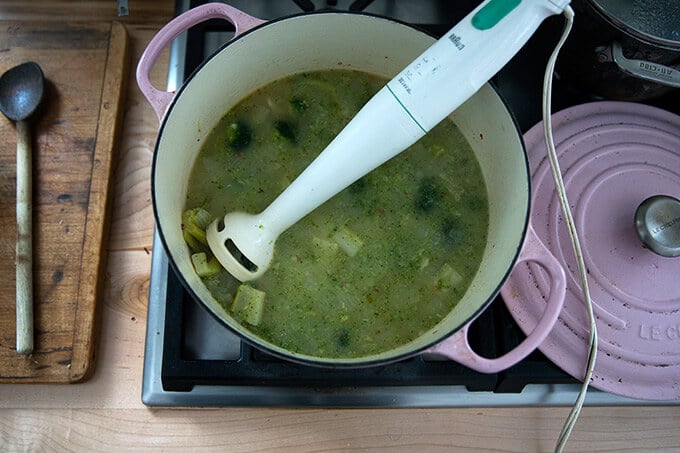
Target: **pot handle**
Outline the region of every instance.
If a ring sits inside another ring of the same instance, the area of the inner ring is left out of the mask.
[[[447,339],[431,348],[427,352],[443,355],[474,370],[484,373],[495,373],[506,369],[518,363],[534,351],[546,338],[557,320],[562,309],[566,291],[566,276],[563,268],[557,260],[538,237],[529,224],[524,245],[515,266],[523,262],[534,262],[543,268],[547,273],[551,285],[546,304],[546,308],[540,320],[532,332],[518,345],[512,350],[497,358],[486,358],[478,355],[472,350],[468,341],[468,331],[472,321]]]
[[[607,51],[611,54],[611,60],[623,71],[637,78],[657,83],[674,88],[680,88],[680,70],[657,63],[634,59],[629,59],[624,56],[621,44],[618,42],[613,42]],[[603,58],[608,59],[609,55],[605,53]]]
[[[142,55],[138,64],[136,74],[138,86],[155,111],[160,121],[176,92],[157,90],[151,83],[149,77],[152,68],[163,49],[180,34],[196,24],[212,19],[224,19],[235,25],[235,37],[254,27],[266,22],[266,21],[253,17],[229,5],[221,3],[209,3],[192,9],[176,17],[162,28],[152,39]]]

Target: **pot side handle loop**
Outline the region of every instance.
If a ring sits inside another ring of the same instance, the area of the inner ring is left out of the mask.
[[[515,266],[519,265],[524,262],[534,262],[544,269],[551,284],[545,310],[540,320],[532,332],[518,345],[512,350],[497,358],[487,358],[480,356],[473,351],[468,341],[468,332],[471,322],[447,339],[431,348],[429,352],[445,356],[472,369],[484,373],[495,373],[506,369],[518,363],[534,351],[546,338],[557,320],[562,309],[566,291],[566,276],[563,268],[557,260],[541,241],[536,234],[531,226],[528,227],[525,243]]]
[[[624,56],[622,46],[618,41],[611,44],[611,54],[613,60],[621,70],[635,77],[674,88],[680,88],[680,69],[667,66],[657,63],[634,59],[629,59]]]
[[[266,21],[253,17],[229,5],[221,3],[209,3],[192,9],[176,17],[162,28],[152,39],[142,55],[137,67],[136,74],[138,86],[155,111],[159,119],[162,118],[175,93],[156,89],[150,82],[149,75],[157,59],[166,46],[172,42],[177,36],[191,27],[205,21],[212,19],[224,19],[235,25],[235,37],[254,27],[266,22]]]

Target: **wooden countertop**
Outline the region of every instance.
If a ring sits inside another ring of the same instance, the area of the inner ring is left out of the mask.
[[[325,451],[371,450],[434,451],[490,450],[503,451],[551,451],[569,408],[376,409],[349,410],[236,408],[216,409],[148,409],[140,401],[153,223],[149,180],[151,158],[158,125],[157,119],[135,84],[134,72],[139,56],[156,31],[173,16],[173,1],[130,1],[130,17],[117,18],[114,0],[28,2],[0,0],[0,19],[91,20],[119,20],[128,28],[131,60],[123,129],[115,182],[115,192],[99,343],[95,373],[86,383],[70,385],[0,385],[0,450],[119,451],[132,449],[250,451],[254,450]],[[658,407],[584,408],[566,451],[680,450],[680,406]],[[152,79],[158,87],[164,86],[167,58],[155,69]]]

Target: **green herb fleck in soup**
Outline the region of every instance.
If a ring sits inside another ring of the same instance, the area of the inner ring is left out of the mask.
[[[206,245],[204,229],[211,220],[232,211],[261,212],[313,160],[386,80],[357,71],[335,70],[299,74],[275,82],[256,91],[226,114],[207,138],[192,170],[183,219],[184,236],[192,252],[196,270],[212,293],[246,329],[268,341],[290,351],[323,358],[345,358],[362,357],[390,350],[413,340],[440,322],[462,297],[479,267],[488,228],[488,203],[481,170],[471,148],[453,122],[447,119],[409,149],[359,180],[279,236],[271,268],[258,280],[241,285],[219,266]]]

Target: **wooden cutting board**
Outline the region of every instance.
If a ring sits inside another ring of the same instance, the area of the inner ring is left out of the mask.
[[[75,383],[87,379],[93,370],[97,333],[97,314],[105,272],[110,198],[112,193],[112,176],[118,143],[116,137],[121,126],[127,69],[127,33],[122,24],[115,22],[84,23],[0,21],[0,73],[26,61],[34,61],[40,65],[46,77],[45,105],[32,123],[33,141],[33,248],[35,349],[29,357],[17,354],[15,337],[16,131],[12,123],[0,114],[0,383]]]

